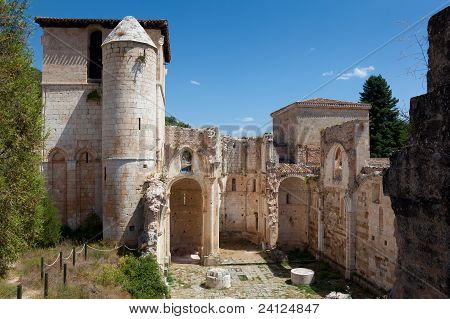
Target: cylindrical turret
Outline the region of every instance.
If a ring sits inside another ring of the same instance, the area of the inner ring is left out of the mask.
[[[156,140],[155,135],[156,125],[155,121],[156,107],[156,46],[137,20],[132,17],[125,17],[109,35],[102,44],[103,56],[103,89],[102,134],[103,183],[103,235],[105,239],[117,241],[132,242],[136,240],[139,232],[139,218],[141,191],[144,177],[155,167],[155,150]]]

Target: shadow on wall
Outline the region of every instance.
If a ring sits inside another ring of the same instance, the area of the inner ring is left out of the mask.
[[[92,84],[88,86],[68,85],[53,87],[43,87],[45,106],[46,125],[49,135],[46,145],[54,145],[51,150],[46,150],[48,158],[47,173],[49,190],[58,207],[63,223],[68,225],[72,228],[77,228],[89,213],[94,212],[101,215],[102,208],[101,187],[102,180],[101,161],[101,104],[94,101],[88,101],[88,94],[92,91],[99,88],[99,84]],[[64,158],[55,157],[53,150],[60,150],[61,154],[64,154]],[[66,101],[74,101],[74,106],[70,104]],[[60,126],[59,123],[66,123]]]

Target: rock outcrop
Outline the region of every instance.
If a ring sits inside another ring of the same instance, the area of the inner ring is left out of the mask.
[[[449,36],[450,6],[430,18],[428,27],[429,39],[429,49],[428,93],[411,99],[410,115],[411,121],[410,145],[392,155],[390,168],[385,172],[384,191],[391,197],[392,205],[396,215],[395,234],[399,250],[395,284],[392,293],[394,298],[446,298],[450,295],[449,288],[449,252],[450,242],[449,238],[450,208],[450,111],[449,103],[450,93],[450,40]]]

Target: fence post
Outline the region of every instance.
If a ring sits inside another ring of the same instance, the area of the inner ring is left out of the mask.
[[[86,242],[84,245],[84,259],[86,262],[87,258],[87,247],[88,249],[87,244]]]
[[[44,257],[41,256],[40,263],[41,280],[41,282],[44,278]]]
[[[63,253],[61,250],[59,253],[59,257],[60,271],[62,270],[63,264]]]
[[[45,273],[44,276],[44,298],[47,298],[48,296],[48,273]]]
[[[73,247],[72,252],[72,261],[74,267],[76,263],[76,252],[75,247]]]
[[[17,299],[22,299],[22,284],[18,284],[20,285],[17,285]]]
[[[63,272],[63,282],[64,286],[66,286],[67,280],[67,263],[64,263]]]

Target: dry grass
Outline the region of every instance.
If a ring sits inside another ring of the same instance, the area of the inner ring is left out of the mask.
[[[86,298],[118,298],[122,299],[126,298],[130,298],[129,294],[124,290],[114,281],[113,272],[118,261],[119,257],[117,251],[107,252],[101,252],[88,249],[88,259],[85,262],[83,252],[76,255],[76,265],[72,266],[72,257],[64,261],[67,265],[67,284],[64,288],[63,281],[63,271],[60,270],[59,261],[51,267],[46,269],[49,280],[49,298],[79,299]],[[73,245],[69,242],[65,242],[56,247],[45,249],[37,249],[25,252],[13,268],[8,273],[6,277],[0,280],[0,298],[15,298],[17,284],[22,282],[23,290],[23,298],[43,298],[43,283],[40,276],[40,257],[43,256],[46,264],[50,264],[57,258],[59,251],[63,251],[63,257],[69,256]],[[97,243],[92,246],[104,249],[113,248],[104,243]],[[75,250],[80,251],[82,247],[78,246]]]

